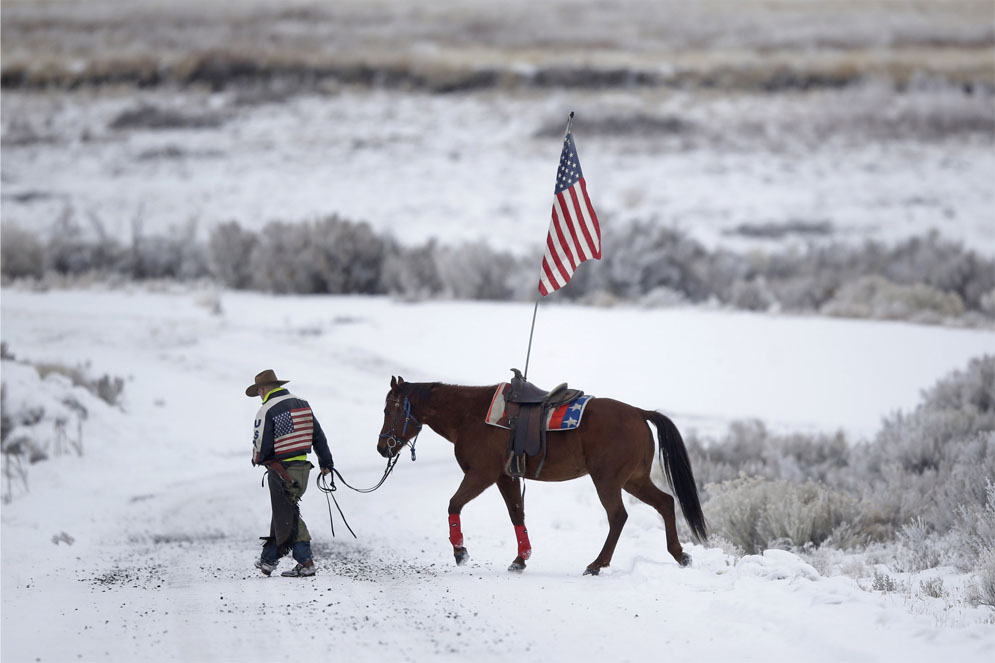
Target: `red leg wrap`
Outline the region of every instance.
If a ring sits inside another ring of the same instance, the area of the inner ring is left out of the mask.
[[[524,525],[516,525],[515,528],[516,536],[518,544],[518,555],[524,560],[529,559],[532,551],[526,527]]]
[[[461,529],[460,518],[459,514],[450,514],[448,518],[450,531],[449,534],[449,539],[454,547],[463,547],[463,537]]]

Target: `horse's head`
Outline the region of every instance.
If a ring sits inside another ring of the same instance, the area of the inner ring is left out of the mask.
[[[384,457],[389,458],[396,456],[400,449],[410,443],[413,451],[413,441],[421,430],[421,424],[412,413],[408,385],[400,376],[392,377],[390,390],[386,397],[384,412],[384,420],[377,447],[378,452]]]

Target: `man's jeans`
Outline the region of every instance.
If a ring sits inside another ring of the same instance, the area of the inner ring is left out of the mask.
[[[296,481],[296,485],[287,485],[275,472],[270,472],[268,481],[279,482],[293,502],[298,504],[307,487],[309,474],[313,466],[308,462],[293,462],[286,465],[287,473]],[[297,534],[292,547],[292,556],[299,564],[304,564],[312,560],[311,539],[308,529],[302,518],[298,518],[297,527]],[[278,560],[278,546],[276,541],[272,536],[273,532],[271,527],[271,538],[263,547],[261,558],[263,562],[275,565]]]
[[[299,563],[303,565],[312,560],[312,554],[310,541],[298,541],[293,544],[292,553],[293,558]],[[271,541],[264,545],[261,557],[263,561],[269,564],[276,565],[278,560],[277,557],[277,545]]]

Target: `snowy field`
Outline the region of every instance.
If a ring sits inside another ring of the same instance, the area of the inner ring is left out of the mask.
[[[61,95],[13,92],[4,95],[3,220],[44,234],[68,210],[85,228],[98,221],[104,232],[126,240],[138,229],[146,234],[175,232],[193,222],[204,238],[216,224],[233,220],[254,231],[271,221],[299,222],[337,213],[415,245],[433,236],[445,245],[480,240],[520,255],[541,246],[566,114],[575,110],[574,132],[588,186],[603,223],[618,227],[635,220],[676,227],[711,246],[775,248],[768,240],[747,239],[736,229],[757,226],[826,228],[818,234],[787,234],[788,242],[899,240],[935,229],[988,257],[995,254],[993,218],[995,162],[990,136],[969,133],[936,140],[911,127],[903,137],[880,139],[890,116],[926,126],[952,121],[944,104],[953,103],[956,113],[981,112],[990,99],[944,101],[944,94],[923,93],[896,100],[883,86],[869,85],[857,90],[776,96],[687,94],[679,91],[518,94],[439,95],[354,91],[291,98],[279,104],[245,104],[237,92],[157,91]],[[113,126],[120,117],[141,111],[180,114],[173,122],[207,126],[162,128]],[[888,117],[874,115],[881,104],[890,108]]]
[[[280,297],[227,292],[217,295],[204,291],[151,292],[138,288],[126,291],[3,291],[2,338],[19,361],[88,363],[91,373],[126,377],[122,409],[112,408],[53,376],[41,383],[27,364],[3,361],[5,389],[11,407],[71,390],[91,413],[83,425],[84,456],[68,454],[29,467],[30,490],[2,508],[3,661],[256,661],[324,657],[353,661],[498,660],[527,656],[543,660],[935,661],[991,661],[995,648],[991,610],[916,594],[882,593],[849,576],[824,577],[794,554],[774,550],[737,560],[716,547],[688,546],[696,564],[682,570],[667,556],[661,519],[645,505],[626,503],[630,514],[611,567],[597,578],[580,574],[601,547],[608,527],[590,481],[527,485],[526,512],[534,553],[523,575],[504,571],[516,552],[513,531],[497,491],[490,489],[464,509],[463,523],[472,562],[456,568],[446,533],[446,503],[462,477],[448,443],[430,431],[421,435],[414,464],[405,457],[383,488],[374,494],[336,493],[359,540],[349,538],[336,514],[337,539],[330,536],[325,501],[312,484],[302,509],[314,537],[319,576],[311,579],[264,578],[251,566],[268,523],[268,497],[249,461],[251,419],[259,404],[242,393],[256,371],[271,366],[312,404],[328,435],[338,468],[353,485],[371,485],[384,467],[375,449],[389,377],[468,384],[495,384],[523,363],[531,306],[469,303],[398,304],[382,298]],[[753,415],[784,430],[846,430],[855,441],[871,435],[884,415],[916,406],[919,391],[978,354],[995,352],[992,332],[676,308],[658,311],[545,306],[540,311],[529,377],[542,386],[566,381],[589,392],[668,412],[683,431],[720,432],[729,420]],[[942,566],[928,571],[952,586],[966,578]]]

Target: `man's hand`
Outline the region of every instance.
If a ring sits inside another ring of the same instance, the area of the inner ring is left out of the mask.
[[[327,475],[331,472],[331,468],[327,467],[325,467],[321,469],[321,475]]]

